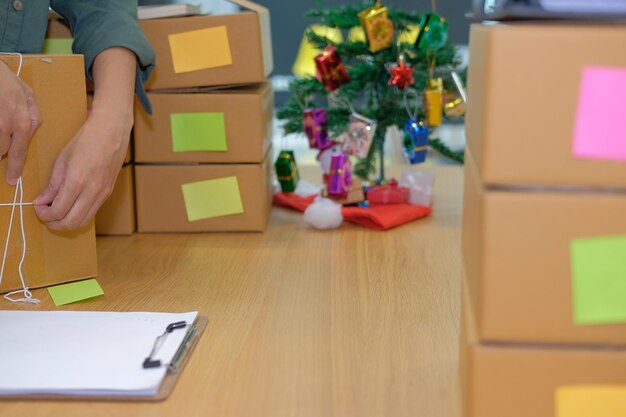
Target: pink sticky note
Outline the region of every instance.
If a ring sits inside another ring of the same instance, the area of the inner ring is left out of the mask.
[[[626,68],[597,67],[589,66],[582,69],[572,148],[572,152],[575,157],[586,159],[597,159],[626,161]]]

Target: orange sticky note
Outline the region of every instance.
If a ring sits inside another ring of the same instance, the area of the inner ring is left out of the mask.
[[[175,73],[183,73],[230,65],[232,64],[232,58],[226,25],[215,27],[172,34],[168,36],[172,61]]]
[[[626,385],[582,385],[580,386],[569,386],[559,387],[556,392],[556,417],[626,417]]]

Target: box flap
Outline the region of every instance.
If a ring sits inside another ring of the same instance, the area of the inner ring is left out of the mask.
[[[247,0],[229,0],[231,3],[236,4],[246,9],[256,12],[259,16],[259,22],[261,34],[261,44],[263,52],[263,62],[265,75],[268,77],[273,70],[273,53],[271,35],[270,14],[267,8]]]

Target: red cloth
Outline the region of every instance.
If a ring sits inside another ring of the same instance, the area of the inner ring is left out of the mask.
[[[342,207],[342,214],[345,220],[371,229],[380,230],[385,230],[419,219],[428,215],[431,211],[431,207],[427,207],[407,204],[397,204],[393,205],[384,205],[366,208],[360,207]],[[317,195],[303,197],[290,193],[275,193],[273,199],[274,205],[292,208],[302,212],[314,201]]]

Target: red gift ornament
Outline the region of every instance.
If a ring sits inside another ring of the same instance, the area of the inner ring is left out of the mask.
[[[324,84],[325,88],[329,91],[333,91],[349,81],[349,76],[339,56],[335,47],[329,46],[324,49],[322,53],[315,58],[315,60],[317,71],[317,79]]]
[[[400,89],[400,90],[404,90],[408,85],[412,85],[414,82],[413,74],[414,68],[411,66],[407,66],[404,58],[401,54],[398,61],[398,64],[393,67],[389,69],[391,76],[388,83],[389,86],[394,86]]]
[[[373,187],[367,191],[367,198],[370,206],[397,204],[403,204],[408,203],[409,199],[410,191],[408,188],[398,186],[397,181],[392,179],[387,185],[382,185]]]

